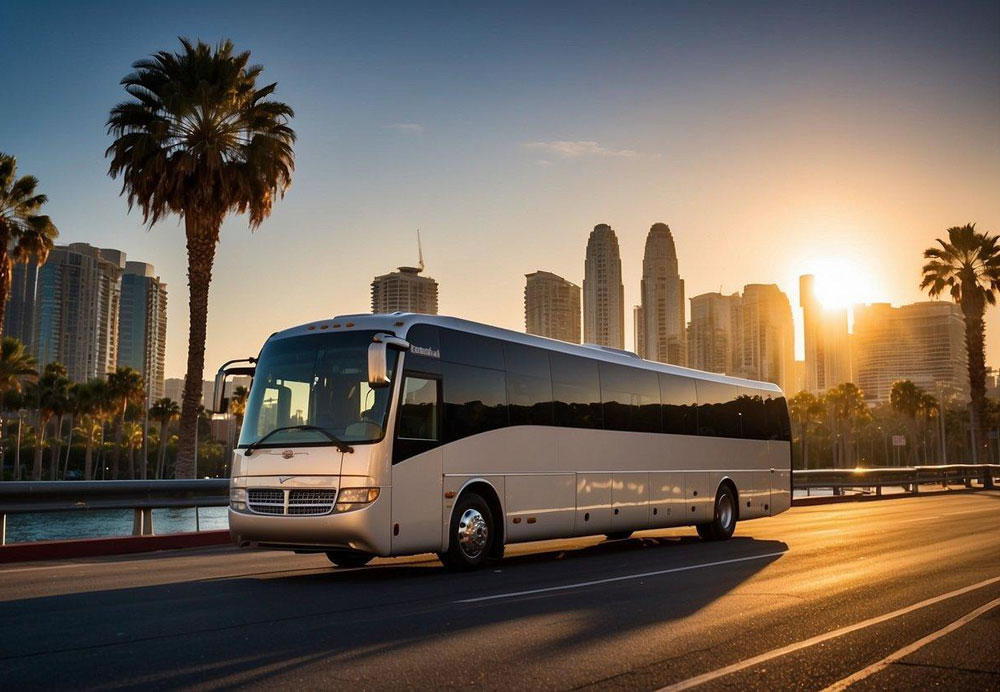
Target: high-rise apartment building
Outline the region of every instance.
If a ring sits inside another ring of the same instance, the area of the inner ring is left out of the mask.
[[[557,275],[544,271],[537,271],[526,275],[526,283],[524,292],[525,326],[527,333],[574,343],[581,343],[581,291],[580,287]]]
[[[645,343],[645,321],[644,312],[641,305],[635,305],[633,308],[633,327],[635,348],[635,352],[642,358],[646,358],[644,345]]]
[[[438,284],[433,278],[420,275],[424,267],[399,267],[397,271],[375,277],[371,284],[372,313],[407,312],[429,314],[438,314]]]
[[[668,226],[663,223],[654,223],[651,227],[646,240],[642,268],[641,291],[644,339],[637,347],[639,355],[650,360],[680,365],[687,365],[687,342],[685,334],[685,312],[684,281],[679,277],[678,262],[674,240]]]
[[[583,288],[584,342],[624,349],[624,288],[622,282],[620,252],[616,234],[608,224],[596,225],[589,237],[586,251],[585,274]]]
[[[150,401],[163,397],[167,318],[166,310],[167,302],[166,286],[155,274],[153,266],[146,263],[128,261],[121,277],[121,293],[119,319],[118,365],[131,367],[142,373],[147,395]]]
[[[121,276],[125,266],[125,254],[117,250],[96,248],[84,243],[73,243],[67,246],[56,246],[38,272],[35,304],[33,350],[40,368],[53,361],[61,362],[66,368],[69,378],[76,382],[104,376],[117,365],[118,327],[120,307]]]
[[[874,404],[888,402],[892,385],[896,380],[908,379],[937,397],[940,389],[968,400],[969,392],[963,316],[960,307],[953,302],[929,301],[894,307],[888,304],[854,305],[854,325],[853,334],[855,383],[863,390],[866,400]]]
[[[738,376],[743,373],[743,302],[738,292],[728,295],[716,292],[703,294],[691,298],[691,320],[688,326],[688,365],[696,369]]]
[[[787,296],[774,284],[750,284],[745,286],[742,299],[743,315],[743,367],[745,376],[752,379],[775,383],[788,393],[794,385],[794,332],[790,302]]]
[[[38,269],[38,263],[32,260],[26,263],[19,262],[14,265],[11,275],[11,291],[4,315],[4,329],[3,334],[21,341],[29,351],[33,353],[35,306]]]
[[[850,347],[848,332],[848,317],[846,309],[825,309],[817,298],[814,288],[814,276],[804,274],[800,279],[800,302],[803,312],[804,354],[804,386],[806,390],[815,394],[822,394],[832,387],[852,380]]]

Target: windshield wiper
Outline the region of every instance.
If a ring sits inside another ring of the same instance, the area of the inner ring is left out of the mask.
[[[334,443],[334,446],[343,453],[353,453],[353,448],[342,441],[334,435],[325,429],[318,426],[310,425],[293,425],[276,428],[267,433],[257,440],[247,446],[245,456],[251,456],[252,452],[260,447],[261,444],[276,433],[294,430],[313,431],[321,433]]]

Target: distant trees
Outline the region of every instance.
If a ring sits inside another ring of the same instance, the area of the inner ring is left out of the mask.
[[[112,455],[112,476],[118,479],[120,470],[120,461],[125,419],[127,409],[130,404],[142,404],[144,399],[144,385],[141,373],[130,367],[119,367],[114,371],[108,374],[107,379],[108,396],[114,408],[115,416],[115,444]],[[130,467],[130,477],[134,477],[134,467]]]
[[[159,437],[157,462],[154,477],[158,479],[163,478],[165,470],[166,448],[168,439],[168,425],[180,415],[180,409],[177,403],[168,397],[164,397],[155,401],[149,411],[150,417],[159,424]]]
[[[37,193],[38,180],[33,176],[17,177],[17,163],[15,157],[0,152],[0,335],[2,335],[6,305],[10,295],[12,270],[15,262],[34,259],[40,264],[44,264],[58,234],[58,230],[48,216],[40,213],[47,200],[46,195]]]
[[[997,294],[1000,290],[1000,248],[998,237],[976,231],[974,223],[947,229],[948,239],[937,239],[938,247],[931,247],[924,251],[924,257],[929,260],[923,268],[923,276],[920,286],[933,298],[947,292],[961,308],[964,316],[971,400],[971,430],[974,437],[972,448],[972,461],[977,464],[979,449],[986,442],[984,427],[986,412],[985,308],[996,304]]]
[[[193,477],[204,361],[209,288],[222,222],[229,213],[248,213],[250,228],[256,228],[269,216],[275,199],[283,195],[292,180],[294,131],[287,125],[294,113],[288,105],[271,99],[277,84],[258,85],[263,67],[250,64],[250,52],[237,53],[231,41],[222,41],[215,47],[182,39],[180,52],[160,51],[133,64],[134,71],[121,80],[131,99],[113,107],[106,126],[115,139],[105,154],[110,158],[109,175],[122,178],[129,205],[137,205],[150,225],[173,213],[183,218],[188,259],[188,277],[190,289],[188,355],[180,424],[179,454],[175,468],[176,477]]]
[[[815,395],[806,391],[802,391],[788,399],[789,410],[792,421],[796,424],[799,432],[801,450],[802,468],[809,469],[809,437],[812,427],[821,421],[825,408],[823,401]]]

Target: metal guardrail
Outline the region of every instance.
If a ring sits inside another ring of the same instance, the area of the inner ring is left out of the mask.
[[[0,482],[0,546],[6,543],[6,515],[20,513],[128,509],[134,510],[133,535],[153,535],[152,510],[167,508],[194,508],[227,506],[229,502],[229,479],[192,479],[187,480],[81,481]]]
[[[970,488],[975,480],[988,486],[993,484],[992,478],[1000,474],[1000,464],[952,464],[950,465],[840,469],[810,469],[793,471],[793,488],[806,490],[832,488],[836,494],[847,488],[874,488],[877,495],[882,495],[882,487],[893,486],[902,487],[912,493],[919,493],[920,484],[938,483],[946,487],[950,483],[961,483]]]
[[[6,514],[90,510],[129,509],[134,510],[133,535],[149,535],[153,534],[152,509],[218,507],[229,505],[229,479],[194,479],[188,480],[80,481],[0,482],[0,546],[5,544]],[[846,488],[874,488],[878,496],[885,486],[901,486],[913,493],[919,492],[919,484],[960,482],[971,488],[974,479],[986,484],[987,478],[1000,475],[1000,465],[954,465],[934,466],[794,470],[793,475],[793,489],[811,489],[832,488],[837,495]]]

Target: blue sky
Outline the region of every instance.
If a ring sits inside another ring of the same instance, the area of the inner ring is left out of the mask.
[[[275,329],[334,314],[367,310],[371,276],[415,261],[415,228],[423,233],[428,273],[441,283],[441,311],[523,329],[523,274],[544,268],[581,283],[586,235],[596,223],[609,222],[620,235],[628,305],[637,302],[642,245],[650,224],[662,220],[673,228],[688,294],[776,281],[797,305],[797,275],[805,271],[846,271],[856,300],[917,301],[921,251],[948,226],[973,221],[1000,232],[1000,11],[996,3],[676,3],[535,3],[488,8],[459,3],[361,5],[340,3],[55,3],[0,0],[4,104],[0,111],[0,149],[17,155],[22,172],[38,176],[63,239],[125,249],[130,258],[153,262],[170,288],[167,376],[182,375],[186,348],[186,278],[182,230],[171,220],[146,231],[106,174],[104,122],[109,108],[125,96],[118,83],[132,62],[156,50],[177,48],[177,35],[214,42],[227,36],[265,67],[264,79],[278,81],[277,97],[296,109],[297,171],[289,195],[254,235],[239,217],[225,222],[210,307],[207,366],[254,351]],[[989,361],[1000,365],[1000,321],[995,310],[989,316]]]

